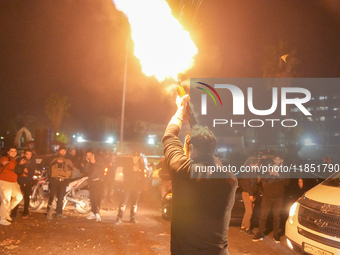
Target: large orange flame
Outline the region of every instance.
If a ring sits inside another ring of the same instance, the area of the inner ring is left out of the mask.
[[[132,31],[131,35],[135,45],[134,54],[139,59],[142,66],[142,71],[148,76],[154,76],[160,81],[170,77],[177,79],[177,75],[191,68],[194,62],[194,57],[197,53],[197,49],[188,32],[184,30],[180,23],[172,16],[170,7],[165,0],[113,0],[117,9],[123,12],[128,18]]]

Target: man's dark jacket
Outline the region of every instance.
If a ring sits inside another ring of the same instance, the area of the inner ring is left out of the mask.
[[[33,180],[33,177],[35,173],[35,170],[37,170],[36,162],[34,158],[32,158],[29,160],[26,159],[26,157],[24,156],[16,159],[19,165],[19,161],[20,163],[21,159],[25,159],[27,160],[27,163],[26,162],[25,166],[28,170],[28,174],[23,174],[19,176],[17,181],[19,184],[23,184],[34,181]]]
[[[235,193],[237,186],[237,180],[231,173],[227,173],[227,178],[216,179],[200,178],[190,178],[190,169],[191,165],[195,170],[195,165],[216,165],[213,156],[208,156],[201,158],[199,162],[194,160],[190,163],[190,158],[184,155],[181,143],[178,138],[178,134],[180,130],[178,126],[173,124],[169,124],[165,132],[163,139],[163,146],[165,158],[168,165],[172,181],[173,191],[172,210],[171,237],[171,254],[196,254],[223,255],[228,254],[228,230],[230,219],[231,210],[234,203]]]

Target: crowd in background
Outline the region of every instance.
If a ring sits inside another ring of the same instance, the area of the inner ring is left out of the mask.
[[[49,198],[47,208],[47,219],[52,221],[54,209],[56,212],[56,218],[62,219],[67,217],[63,214],[63,200],[66,193],[66,187],[72,179],[79,178],[83,176],[87,176],[92,211],[88,218],[101,222],[100,211],[100,203],[103,198],[112,196],[115,188],[116,153],[112,150],[108,151],[104,150],[98,150],[94,152],[91,150],[84,151],[76,148],[67,148],[64,146],[60,146],[56,154],[46,156],[37,167],[35,157],[35,152],[30,150],[25,150],[23,155],[17,155],[17,151],[15,147],[10,147],[5,156],[0,159],[0,194],[1,198],[0,217],[1,217],[0,224],[5,225],[10,225],[13,220],[17,215],[20,202],[24,198],[24,207],[22,213],[23,218],[29,217],[29,205],[33,182],[33,175],[47,171],[49,179]],[[124,169],[124,185],[121,191],[121,196],[119,210],[116,225],[121,222],[126,205],[128,201],[132,201],[132,205],[130,215],[130,222],[135,223],[135,217],[140,193],[142,189],[144,178],[143,179],[144,162],[137,151],[127,159],[128,166]],[[56,199],[56,208],[51,207]]]

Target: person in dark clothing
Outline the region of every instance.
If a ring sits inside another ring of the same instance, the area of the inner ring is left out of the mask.
[[[280,219],[281,211],[283,207],[283,199],[285,190],[285,186],[289,185],[289,179],[284,178],[282,171],[280,171],[280,167],[282,166],[283,160],[280,155],[275,155],[273,159],[273,168],[268,173],[268,177],[262,180],[263,188],[262,200],[261,205],[261,211],[259,223],[259,229],[257,233],[252,240],[257,241],[263,240],[265,228],[269,213],[272,208],[273,214],[273,238],[276,243],[280,243]]]
[[[144,183],[144,179],[143,172],[145,165],[139,153],[135,151],[132,156],[131,159],[126,166],[125,165],[123,170],[124,178],[124,185],[122,193],[121,201],[118,212],[117,219],[115,224],[119,224],[122,223],[122,219],[129,199],[131,204],[130,215],[130,223],[136,223],[135,215],[136,215],[139,198],[141,192],[143,188]]]
[[[91,207],[91,213],[89,217],[86,218],[89,219],[94,219],[97,221],[101,221],[100,208],[101,197],[102,189],[102,181],[104,168],[103,167],[103,162],[96,160],[94,153],[90,150],[89,149],[86,153],[86,160],[84,168],[84,173],[88,176]]]
[[[79,154],[75,148],[71,149],[69,153],[67,158],[71,160],[72,164],[78,169],[81,169],[81,162],[82,160],[80,156],[79,155]]]
[[[47,219],[52,221],[52,212],[51,208],[55,197],[57,197],[57,201],[56,216],[58,218],[66,218],[66,216],[62,214],[63,210],[63,199],[66,193],[66,189],[67,185],[72,173],[72,169],[76,169],[70,160],[66,158],[66,148],[63,146],[61,146],[57,155],[51,158],[49,166],[50,166],[49,172],[50,188],[50,194],[47,207]]]
[[[169,167],[173,190],[171,233],[171,254],[192,254],[223,255],[228,254],[228,231],[232,207],[233,207],[237,185],[237,180],[233,174],[229,172],[222,173],[224,178],[214,178],[208,173],[200,172],[197,174],[194,169],[198,167],[211,166],[217,165],[213,156],[216,147],[217,141],[212,132],[206,127],[195,125],[190,132],[190,154],[192,159],[185,155],[183,149],[182,145],[178,138],[179,133],[182,125],[183,118],[188,118],[184,111],[189,101],[187,96],[180,98],[178,96],[176,102],[178,107],[177,111],[170,121],[166,129],[163,139],[163,148],[166,161]]]
[[[241,227],[241,231],[243,231],[247,234],[251,235],[253,234],[251,228],[250,230],[251,224],[251,219],[253,212],[253,202],[255,201],[255,197],[257,193],[257,180],[256,171],[252,172],[246,173],[246,176],[242,176],[239,180],[240,187],[242,188],[242,199],[244,204],[245,210],[245,212],[242,221]],[[252,159],[249,165],[251,169],[251,170],[255,170],[258,166],[258,162],[256,158]]]
[[[30,198],[32,191],[33,177],[35,173],[36,168],[36,164],[35,159],[32,158],[32,151],[30,150],[25,150],[24,155],[23,157],[20,157],[15,160],[19,163],[23,158],[26,162],[26,164],[23,172],[24,173],[19,176],[18,175],[17,181],[20,186],[24,201],[24,209],[22,215],[23,218],[27,218],[29,215],[29,208]],[[12,211],[12,217],[14,217],[17,215],[17,211],[19,207],[19,203]]]
[[[288,191],[286,195],[286,200],[287,208],[290,208],[293,203],[297,201],[301,196],[311,188],[310,185],[308,188],[305,182],[302,178],[298,178],[300,179],[291,179],[290,184],[288,188]]]

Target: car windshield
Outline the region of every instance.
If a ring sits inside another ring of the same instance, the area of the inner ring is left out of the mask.
[[[322,185],[330,186],[335,187],[340,187],[340,172],[339,172],[337,173],[336,173],[331,176],[322,183]]]

